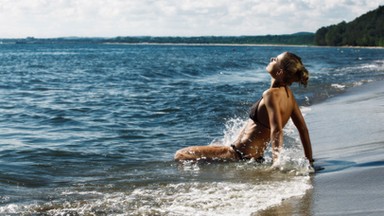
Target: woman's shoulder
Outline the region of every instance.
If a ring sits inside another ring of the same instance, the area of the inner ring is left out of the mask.
[[[279,101],[282,99],[290,99],[295,100],[293,94],[289,88],[270,88],[263,92],[263,98],[267,100],[272,100]]]
[[[275,97],[280,95],[281,94],[279,89],[277,88],[270,88],[266,90],[263,93],[263,98]]]

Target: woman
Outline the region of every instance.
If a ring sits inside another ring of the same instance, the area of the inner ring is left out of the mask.
[[[306,86],[308,81],[308,72],[303,65],[300,57],[288,52],[284,52],[271,60],[266,69],[271,76],[271,87],[263,93],[262,98],[252,106],[249,116],[250,118],[237,139],[233,145],[229,146],[193,146],[182,149],[176,152],[175,157],[176,161],[201,159],[208,160],[227,160],[262,159],[263,155],[269,141],[272,146],[272,157],[274,166],[278,161],[279,155],[283,147],[283,128],[291,117],[291,119],[299,132],[306,157],[312,165],[313,161],[311,144],[307,127],[299,107],[289,86],[295,82]]]

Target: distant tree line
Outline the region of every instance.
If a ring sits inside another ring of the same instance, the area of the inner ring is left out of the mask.
[[[318,30],[315,35],[315,44],[322,46],[384,46],[384,6],[380,6],[378,9],[369,12],[355,19],[354,21],[347,23],[344,21],[336,25],[332,25],[327,27],[323,27]]]
[[[313,33],[302,32],[301,33],[282,35],[249,36],[206,36],[184,37],[160,37],[144,36],[140,37],[136,36],[119,37],[111,38],[79,38],[75,37],[63,38],[54,38],[42,39],[31,37],[20,39],[0,39],[1,43],[31,44],[81,44],[90,43],[94,44],[107,43],[118,43],[141,44],[146,44],[144,43],[153,44],[155,43],[160,44],[263,44],[308,45],[313,45],[315,34]]]
[[[179,44],[279,44],[296,45],[300,44],[305,45],[313,45],[314,37],[314,33],[295,33],[297,34],[283,35],[277,35],[255,36],[208,36],[186,37],[152,37],[148,36],[142,37],[118,37],[105,40],[104,42],[115,43],[157,43],[162,44],[166,43]]]

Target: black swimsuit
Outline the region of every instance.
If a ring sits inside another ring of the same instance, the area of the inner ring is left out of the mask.
[[[241,161],[252,159],[250,158],[245,156],[244,153],[239,150],[235,145],[231,145],[232,148],[235,152],[236,156],[238,160],[243,160]],[[266,160],[262,157],[264,156],[260,156],[260,157],[254,160],[258,163],[262,163]]]
[[[249,113],[249,118],[253,120],[257,125],[260,125],[266,128],[270,129],[271,128],[267,125],[259,121],[258,117],[257,117],[259,105],[261,101],[263,98],[262,96],[251,108],[251,109]]]

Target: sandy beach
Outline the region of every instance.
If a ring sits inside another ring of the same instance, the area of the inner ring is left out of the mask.
[[[303,198],[294,198],[284,201],[282,205],[271,208],[256,215],[380,215],[384,215],[384,183],[382,179],[384,175],[384,137],[383,133],[384,111],[384,81],[377,81],[348,90],[345,94],[330,99],[324,103],[312,106],[312,110],[306,118],[310,129],[313,146],[313,150],[316,161],[314,166],[323,168],[312,176],[313,189],[309,190]]]

